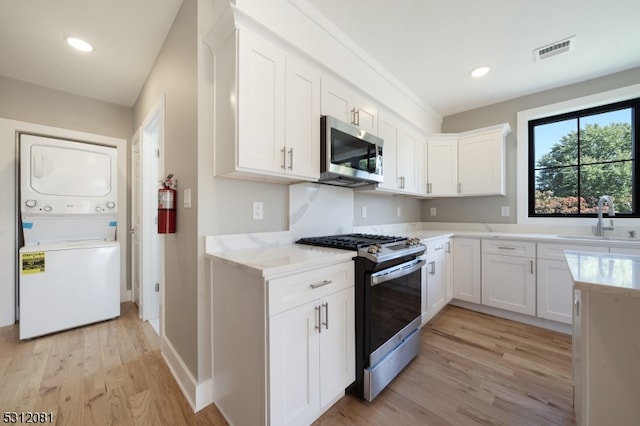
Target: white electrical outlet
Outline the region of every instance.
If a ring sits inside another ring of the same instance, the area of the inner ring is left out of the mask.
[[[399,205],[397,208],[397,217],[401,217],[401,208]]]
[[[263,220],[264,216],[264,207],[263,202],[259,201],[254,201],[253,204],[253,220]]]
[[[436,207],[431,207],[430,210],[430,216],[435,216],[437,215],[437,211]]]
[[[510,216],[510,210],[509,206],[502,206],[501,209],[501,214],[503,217],[507,217]]]
[[[366,206],[362,206],[361,209],[361,216],[362,218],[366,218],[367,216],[367,208]]]

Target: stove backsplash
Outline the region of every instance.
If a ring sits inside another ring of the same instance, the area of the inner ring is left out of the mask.
[[[352,189],[312,183],[302,183],[289,186],[289,227],[293,240],[306,237],[352,233],[354,224],[354,194]]]

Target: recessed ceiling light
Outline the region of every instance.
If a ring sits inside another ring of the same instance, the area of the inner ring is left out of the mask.
[[[477,78],[481,77],[485,75],[489,72],[490,68],[486,66],[481,66],[476,68],[475,68],[471,71],[471,75],[476,78]]]
[[[65,36],[64,38],[68,44],[76,49],[81,51],[84,52],[89,52],[93,51],[93,46],[89,43],[81,39],[74,37],[69,36]]]

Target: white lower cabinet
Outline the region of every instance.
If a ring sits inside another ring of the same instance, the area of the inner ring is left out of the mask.
[[[213,398],[215,403],[230,424],[278,425],[310,424],[345,394],[345,388],[355,380],[355,313],[354,266],[352,260],[334,265],[309,269],[272,279],[266,279],[249,271],[223,263],[213,263],[212,269]]]
[[[424,243],[427,247],[427,251],[425,256],[426,264],[423,270],[426,283],[426,295],[423,291],[423,324],[433,318],[447,303],[447,283],[448,275],[447,271],[446,252],[448,240],[444,240],[428,241]]]
[[[535,243],[519,241],[495,240],[482,240],[482,304],[519,313],[530,315],[536,315],[536,282],[535,259]]]
[[[354,288],[349,288],[272,316],[270,320],[270,400],[271,424],[276,425],[302,424],[310,423],[317,418],[322,411],[335,402],[336,396],[344,395],[344,390],[354,379],[355,368],[354,364],[355,358],[354,347],[349,343],[355,341],[354,332]]]
[[[543,318],[568,324],[572,324],[573,298],[573,280],[564,257],[564,250],[595,252],[609,252],[608,247],[604,246],[572,245],[560,244],[538,243],[537,250],[537,317]]]
[[[640,370],[638,366],[640,339],[637,326],[640,322],[640,299],[636,297],[622,297],[604,292],[575,289],[574,305],[573,352],[574,403],[576,426],[611,425],[638,425],[640,417],[640,405],[637,400],[640,393]]]
[[[453,238],[452,282],[453,288],[453,298],[460,300],[479,304],[481,301],[481,243],[479,239],[461,238]]]

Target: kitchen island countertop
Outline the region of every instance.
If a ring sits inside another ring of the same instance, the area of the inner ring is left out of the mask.
[[[617,295],[635,297],[640,298],[640,256],[636,256],[623,254],[605,253],[572,251],[566,250],[565,257],[577,289],[610,293]]]

